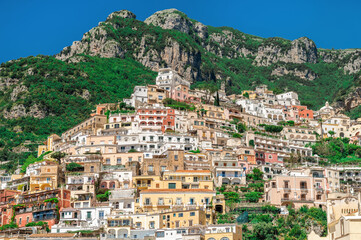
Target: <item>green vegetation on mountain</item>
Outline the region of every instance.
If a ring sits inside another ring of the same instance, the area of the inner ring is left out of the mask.
[[[350,143],[350,138],[335,138],[329,137],[331,138],[321,139],[323,140],[316,143],[316,144],[312,145],[313,153],[318,155],[321,157],[325,158],[329,161],[323,164],[361,164],[361,147],[355,144]]]
[[[35,155],[36,146],[44,141],[48,135],[53,133],[60,134],[89,117],[96,104],[119,101],[125,97],[129,97],[135,85],[153,84],[156,74],[131,59],[111,59],[95,57],[82,56],[82,61],[78,63],[67,63],[48,56],[38,56],[25,58],[1,64],[0,78],[6,78],[19,79],[19,82],[15,85],[5,87],[0,93],[0,112],[8,111],[12,114],[12,106],[23,105],[25,109],[23,117],[5,119],[3,115],[0,119],[0,161],[10,161],[0,166],[13,171],[15,166],[14,162],[24,163],[25,159],[31,154]],[[39,111],[45,115],[42,119],[26,115],[36,104]],[[17,85],[22,85],[26,87],[26,91],[19,93],[14,101],[11,100],[11,94]],[[20,147],[26,147],[29,151],[21,152]],[[84,96],[84,90],[88,90],[88,94]]]

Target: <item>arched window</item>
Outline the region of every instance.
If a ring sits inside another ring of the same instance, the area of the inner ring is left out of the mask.
[[[228,237],[225,237],[221,238],[221,240],[229,240],[229,238]]]

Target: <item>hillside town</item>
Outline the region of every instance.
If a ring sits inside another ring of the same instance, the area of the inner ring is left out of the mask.
[[[241,240],[250,216],[270,208],[278,215],[287,216],[292,209],[313,208],[323,209],[327,216],[327,229],[324,235],[318,228],[309,228],[308,239],[359,239],[361,224],[361,198],[360,191],[361,169],[360,165],[321,165],[328,160],[317,155],[312,147],[320,139],[341,138],[360,146],[361,120],[352,120],[347,116],[339,113],[327,102],[318,112],[301,105],[297,92],[286,92],[277,94],[264,85],[255,86],[255,90],[246,90],[237,95],[227,95],[224,82],[220,86],[202,85],[198,88],[191,88],[192,83],[169,68],[159,69],[154,85],[136,86],[130,98],[114,103],[98,104],[88,119],[59,135],[53,134],[39,147],[37,156],[29,157],[12,176],[3,171],[0,176],[0,239],[118,239],[175,240]]]

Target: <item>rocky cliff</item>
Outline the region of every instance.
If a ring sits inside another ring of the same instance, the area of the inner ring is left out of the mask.
[[[227,80],[227,92],[234,92],[233,88],[242,88],[243,83],[238,83],[235,76],[245,71],[233,63],[240,61],[261,68],[264,76],[271,82],[275,83],[287,78],[289,82],[296,81],[299,87],[313,85],[309,81],[316,85],[322,75],[313,69],[313,65],[325,63],[337,65],[337,69],[343,70],[345,75],[357,74],[361,68],[361,50],[333,50],[317,49],[316,45],[310,38],[302,37],[292,41],[276,37],[266,39],[250,35],[228,27],[217,27],[207,26],[191,18],[176,9],[168,9],[154,13],[143,22],[136,19],[136,15],[126,10],[115,12],[109,15],[107,19],[86,33],[80,41],[76,41],[71,45],[55,56],[64,61],[82,61],[77,55],[82,54],[107,58],[123,58],[130,57],[155,71],[162,67],[170,67],[189,80],[194,82],[203,81],[211,81],[216,82]],[[254,84],[260,83],[254,80]],[[332,101],[332,99],[323,99]]]

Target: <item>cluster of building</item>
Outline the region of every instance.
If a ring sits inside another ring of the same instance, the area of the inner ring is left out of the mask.
[[[361,169],[349,166],[324,168],[306,165],[295,169],[285,167],[285,161],[295,156],[305,159],[319,159],[312,152],[310,145],[316,142],[318,137],[348,137],[353,141],[358,141],[361,124],[343,115],[337,115],[328,103],[318,111],[313,111],[301,106],[296,93],[290,92],[276,95],[265,86],[258,86],[255,91],[245,91],[239,95],[226,95],[223,87],[215,93],[202,89],[191,90],[189,82],[170,69],[160,69],[154,85],[136,86],[131,98],[122,100],[128,107],[119,108],[119,103],[100,104],[88,119],[60,135],[52,134],[38,150],[39,161],[28,165],[25,172],[18,171],[10,176],[5,173],[1,174],[0,207],[0,225],[5,226],[15,223],[18,227],[0,231],[0,235],[18,234],[29,239],[62,239],[85,238],[92,232],[101,239],[238,240],[242,238],[242,226],[235,224],[217,224],[217,215],[227,212],[224,195],[217,193],[217,187],[224,185],[247,186],[246,176],[256,168],[262,170],[265,182],[264,195],[258,202],[279,207],[286,214],[286,206],[291,205],[297,208],[304,205],[318,207],[329,210],[335,201],[354,202],[358,199],[349,194],[339,198],[335,196],[344,190],[343,182],[361,180]],[[335,226],[335,221],[353,221],[350,217],[346,219],[346,210],[333,209],[329,222]],[[192,105],[192,110],[164,105],[166,98]],[[265,131],[265,126],[284,124],[282,132],[274,133]],[[57,159],[53,156],[54,152],[65,153]],[[358,205],[350,207],[354,214]],[[220,104],[211,103],[218,97]],[[39,223],[45,223],[50,233]],[[246,127],[240,131],[240,125]]]

